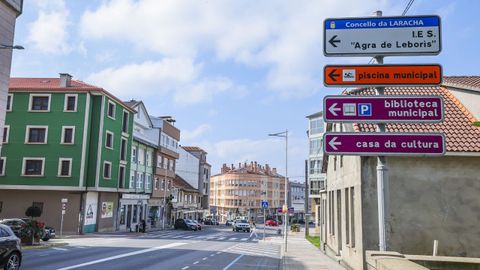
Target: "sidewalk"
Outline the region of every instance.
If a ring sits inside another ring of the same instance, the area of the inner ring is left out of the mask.
[[[322,252],[305,238],[305,233],[303,227],[301,231],[302,232],[293,233],[289,230],[287,242],[288,240],[287,250],[282,259],[282,263],[281,270],[345,270],[345,268]]]

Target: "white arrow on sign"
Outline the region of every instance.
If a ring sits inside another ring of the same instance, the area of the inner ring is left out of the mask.
[[[334,137],[330,140],[329,144],[334,150],[338,150],[339,149],[335,146],[340,145],[343,143],[339,142],[336,142],[336,141],[338,137]]]
[[[341,111],[341,108],[338,108],[336,107],[337,103],[332,104],[329,108],[329,110],[334,116],[338,116],[339,115],[335,112],[337,111]]]

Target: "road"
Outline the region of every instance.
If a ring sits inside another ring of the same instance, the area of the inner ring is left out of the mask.
[[[180,231],[176,230],[152,232],[141,235],[133,234],[96,234],[91,236],[58,240],[53,241],[68,242],[66,246],[43,249],[25,250],[23,256],[22,270],[50,270],[91,269],[113,270],[124,269],[149,269],[153,270],[164,269],[193,270],[198,269],[219,270],[252,269],[279,269],[280,259],[280,238],[274,229],[267,229],[266,241],[262,240],[263,230],[259,226],[257,230],[258,238],[254,233],[232,232],[231,227],[219,226],[207,226],[201,231]]]

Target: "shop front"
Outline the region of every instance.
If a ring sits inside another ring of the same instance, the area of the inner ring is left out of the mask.
[[[144,221],[148,229],[148,220],[150,210],[148,208],[148,200],[150,199],[150,195],[144,194],[123,194],[120,200],[119,215],[119,223],[118,221],[120,231],[138,231],[142,229],[142,225]]]

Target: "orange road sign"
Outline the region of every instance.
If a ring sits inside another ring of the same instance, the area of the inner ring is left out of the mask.
[[[428,85],[439,85],[442,81],[442,70],[441,65],[433,64],[425,64],[421,65],[337,65],[327,65],[324,69],[324,82],[325,86],[330,86],[334,87],[341,86],[392,86],[399,85],[403,86]]]

